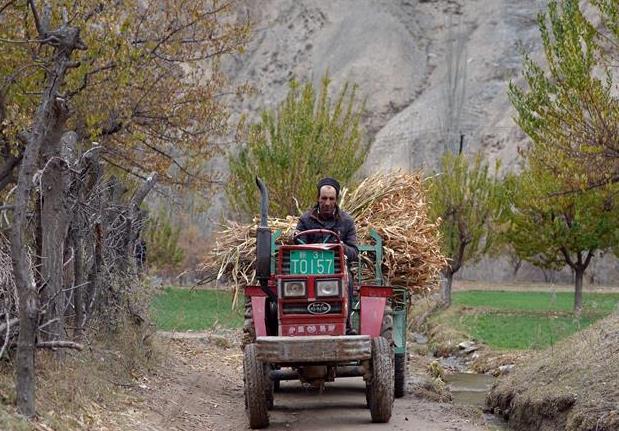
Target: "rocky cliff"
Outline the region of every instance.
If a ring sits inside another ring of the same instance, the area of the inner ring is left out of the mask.
[[[234,109],[253,118],[262,109],[276,106],[286,94],[288,81],[293,77],[317,81],[328,70],[337,86],[346,81],[357,83],[366,102],[367,112],[365,124],[372,147],[360,175],[381,171],[422,168],[429,172],[435,168],[441,153],[447,148],[457,150],[461,143],[466,154],[481,151],[491,160],[500,159],[506,169],[518,168],[517,147],[526,144],[526,138],[512,121],[513,111],[505,93],[510,80],[518,81],[521,68],[521,47],[530,52],[539,53],[541,45],[535,15],[547,5],[544,0],[262,0],[247,2],[245,11],[255,21],[255,36],[247,51],[227,65],[235,82],[253,84],[258,93]],[[488,277],[496,280],[513,279],[513,266],[505,259],[488,259],[462,272],[467,278]],[[597,282],[608,283],[618,278],[619,268],[615,259],[605,258],[595,263],[594,276]],[[542,280],[549,276],[524,265],[520,272],[525,279]],[[571,276],[566,272],[552,277],[565,281]]]

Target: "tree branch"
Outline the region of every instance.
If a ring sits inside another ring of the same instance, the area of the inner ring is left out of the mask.
[[[569,254],[569,252],[563,245],[560,249],[561,253],[562,253],[567,264],[573,269],[575,269],[575,264],[571,258]]]
[[[587,268],[594,254],[594,252],[593,250],[589,250],[586,257],[584,262],[583,267],[585,269]]]
[[[142,185],[136,192],[131,201],[131,205],[135,208],[139,207],[143,200],[146,196],[152,189],[155,185],[157,180],[157,176],[158,176],[156,172],[152,172],[146,180]]]
[[[38,12],[34,4],[34,0],[29,0],[28,2],[31,8],[33,15],[35,23],[35,25],[40,36],[43,37],[47,31],[47,29],[43,29],[41,23]]]
[[[19,318],[17,317],[7,321],[7,322],[0,325],[0,333],[3,333],[8,327],[9,331],[11,327],[15,327],[15,325],[19,322]]]
[[[5,4],[0,7],[0,14],[1,14],[9,7],[15,3],[15,0],[10,0]]]
[[[38,342],[36,345],[37,348],[46,348],[53,349],[64,348],[68,348],[75,349],[80,351],[84,349],[84,345],[76,342],[59,340],[58,341],[54,341]]]

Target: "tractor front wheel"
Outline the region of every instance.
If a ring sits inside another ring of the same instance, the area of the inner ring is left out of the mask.
[[[265,396],[267,404],[267,408],[270,410],[274,407],[274,381],[271,376],[271,371],[272,373],[273,368],[271,364],[264,364],[265,390]]]
[[[394,398],[394,369],[392,351],[390,344],[384,337],[377,337],[372,340],[372,362],[371,367],[372,375],[367,389],[368,401],[371,414],[372,422],[379,423],[386,423],[390,420]]]
[[[244,369],[244,383],[245,403],[246,411],[249,422],[250,428],[255,429],[263,428],[267,427],[269,423],[268,412],[268,404],[265,385],[266,381],[264,364],[257,359],[256,354],[256,348],[255,344],[248,344],[244,349],[243,367]]]

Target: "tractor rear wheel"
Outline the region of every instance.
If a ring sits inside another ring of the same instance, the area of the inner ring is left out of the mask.
[[[382,325],[381,326],[381,336],[387,340],[389,344],[393,348],[394,343],[393,336],[393,312],[391,306],[388,304],[386,304],[384,309]]]
[[[267,407],[269,410],[273,408],[274,402],[274,381],[271,377],[271,372],[273,368],[271,364],[265,364],[264,367],[265,396],[267,404]]]
[[[372,376],[370,380],[368,389],[369,401],[369,406],[371,414],[372,422],[379,423],[386,423],[390,420],[394,398],[394,374],[392,349],[388,341],[382,337],[377,337],[372,340],[372,362],[371,364]]]
[[[250,344],[244,347],[243,369],[244,367],[244,383],[245,403],[246,411],[249,422],[250,428],[255,429],[264,428],[268,426],[269,422],[265,383],[264,364],[257,359],[256,354],[256,348],[255,344]]]
[[[404,396],[406,391],[407,369],[406,353],[396,353],[394,356],[394,394],[395,398],[400,398]]]
[[[393,330],[394,326],[393,310],[389,304],[387,304],[384,309],[383,320],[381,330],[381,336],[387,340],[391,350],[390,354],[393,359],[394,365],[394,394],[395,398],[400,398],[404,396],[405,392],[407,368],[405,353],[399,354],[394,354],[395,345],[394,334]]]
[[[280,380],[276,379],[274,381],[273,379],[274,388],[273,388],[275,393],[279,393],[281,391],[281,387]]]

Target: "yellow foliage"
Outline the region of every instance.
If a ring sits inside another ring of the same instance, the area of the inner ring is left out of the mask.
[[[220,67],[221,57],[240,51],[250,35],[250,23],[237,14],[235,1],[221,3],[215,0],[181,1],[177,2],[144,1],[102,2],[93,0],[70,1],[51,1],[50,29],[56,29],[63,25],[63,10],[70,26],[78,27],[87,49],[75,52],[73,57],[78,63],[68,72],[61,91],[73,110],[67,126],[78,132],[81,144],[87,148],[94,139],[106,148],[105,158],[113,164],[140,175],[157,170],[163,182],[200,187],[211,184],[209,175],[201,170],[203,164],[217,149],[212,139],[227,132],[228,114],[222,94],[232,91]],[[0,20],[0,140],[17,147],[17,134],[29,127],[39,102],[47,66],[51,63],[52,48],[38,43],[34,17],[26,2],[16,2],[2,9]]]

